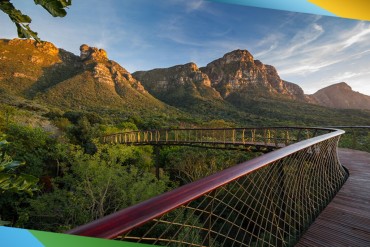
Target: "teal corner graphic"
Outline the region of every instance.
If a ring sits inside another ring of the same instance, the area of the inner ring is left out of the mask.
[[[45,247],[35,236],[31,234],[28,230],[15,228],[0,226],[0,242],[1,247]]]
[[[82,247],[86,246],[91,247],[149,247],[153,245],[135,243],[95,238],[78,236],[65,234],[23,229],[8,227],[0,226],[0,246],[3,247]]]
[[[337,16],[332,13],[323,9],[316,5],[311,3],[306,0],[207,0],[209,1],[226,3],[231,4],[236,4],[248,6],[264,8],[280,10],[295,12],[307,13],[311,14],[331,16]]]

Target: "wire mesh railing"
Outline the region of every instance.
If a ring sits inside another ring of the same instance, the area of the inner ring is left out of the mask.
[[[88,236],[119,239],[157,245],[172,246],[293,246],[309,226],[331,200],[347,178],[348,174],[340,164],[337,155],[337,146],[339,138],[345,131],[326,129],[316,129],[316,136],[303,141],[295,135],[296,143],[261,156],[186,185],[88,224],[69,231],[69,233]],[[310,133],[314,133],[314,129],[310,129]],[[301,134],[307,129],[303,128]],[[293,130],[299,132],[298,128]],[[323,134],[318,132],[328,132]]]

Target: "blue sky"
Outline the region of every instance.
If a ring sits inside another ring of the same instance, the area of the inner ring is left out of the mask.
[[[283,11],[265,9],[200,0],[86,0],[74,0],[65,18],[53,18],[39,6],[34,6],[33,1],[13,0],[14,5],[33,18],[31,27],[39,32],[39,37],[73,53],[79,54],[79,46],[84,43],[107,50],[109,58],[118,62],[131,72],[194,62],[200,67],[235,49],[248,49],[256,59],[276,67],[282,79],[293,82],[301,86],[306,93],[310,94],[325,86],[343,81],[347,82],[354,90],[370,95],[370,22],[361,21]],[[16,38],[15,26],[0,12],[0,38]]]

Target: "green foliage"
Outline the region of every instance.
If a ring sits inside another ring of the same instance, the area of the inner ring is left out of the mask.
[[[67,131],[68,129],[72,127],[72,123],[66,118],[60,117],[62,118],[58,118],[53,121],[55,126],[59,128],[59,129],[63,131]]]
[[[45,9],[54,17],[64,17],[67,13],[65,9],[67,7],[71,5],[72,4],[72,0],[34,0],[35,4],[40,5]]]
[[[5,0],[0,2],[0,8],[4,13],[8,15],[12,22],[14,22],[17,28],[18,36],[18,37],[23,38],[34,38],[39,41],[41,40],[38,37],[36,32],[32,31],[29,25],[31,23],[31,19],[29,16],[22,14],[22,12],[14,7],[14,5],[9,1]]]
[[[5,153],[5,147],[8,143],[2,138],[0,138],[0,194],[3,194],[5,192],[9,192],[20,193],[24,192],[32,195],[34,191],[38,190],[37,184],[38,180],[37,178],[31,175],[21,173],[17,175],[16,171],[21,165],[25,164],[18,161],[11,160],[13,159]]]
[[[348,128],[343,128],[346,132],[345,134],[341,136],[339,144],[340,147],[353,149],[360,150],[368,152],[370,152],[370,129],[363,128],[355,129]]]
[[[39,42],[38,34],[31,29],[29,25],[32,21],[30,17],[24,14],[19,10],[15,8],[13,4],[8,0],[2,0],[0,3],[0,10],[7,14],[11,20],[17,26],[18,37],[23,38],[33,38]],[[54,17],[64,17],[66,14],[65,8],[71,5],[72,1],[70,0],[34,0],[35,4],[41,5],[45,9]]]
[[[27,163],[27,166],[22,167],[22,172],[38,177],[51,173],[55,170],[55,152],[56,140],[48,134],[39,128],[35,128],[11,124],[6,132],[6,133],[10,142],[7,149],[9,154],[17,160],[21,160]]]
[[[20,200],[18,195],[24,194],[33,195],[34,192],[38,190],[38,186],[37,185],[38,179],[35,177],[27,174],[21,173],[17,171],[20,166],[25,164],[18,161],[14,161],[11,157],[6,154],[5,148],[9,144],[4,138],[4,136],[0,136],[0,196],[0,215],[4,215],[3,213],[9,214],[13,207],[8,207],[9,204],[13,204]],[[9,225],[12,223],[9,221],[3,221],[0,216],[0,226],[5,225]]]
[[[83,152],[84,151],[76,146],[70,148],[68,162],[63,164],[65,176],[54,180],[54,184],[55,188],[53,192],[41,195],[37,198],[29,200],[29,207],[21,209],[21,216],[18,222],[18,226],[55,231],[61,231],[78,225],[83,224],[139,202],[161,193],[167,190],[169,181],[166,177],[162,177],[161,180],[157,180],[154,175],[149,170],[150,168],[142,164],[130,163],[139,155],[146,152],[136,153],[139,149],[128,147],[109,146],[103,145],[98,145],[98,150],[94,155],[90,155]]]
[[[218,150],[189,147],[166,147],[161,152],[161,162],[164,169],[170,171],[175,180],[179,180],[183,183],[187,183],[195,181],[206,176],[210,175],[234,165],[253,158],[261,154],[258,153],[250,153],[242,151]]]
[[[8,105],[0,105],[1,106],[0,111],[0,131],[6,129],[12,121],[12,119],[14,115],[16,112],[16,108]]]

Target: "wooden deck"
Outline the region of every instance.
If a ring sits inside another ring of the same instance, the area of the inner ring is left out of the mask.
[[[338,154],[343,165],[349,170],[350,174],[349,178],[333,200],[328,206],[320,215],[299,242],[296,247],[311,246],[325,246],[329,247],[350,246],[370,246],[370,153],[346,149],[340,149]]]

